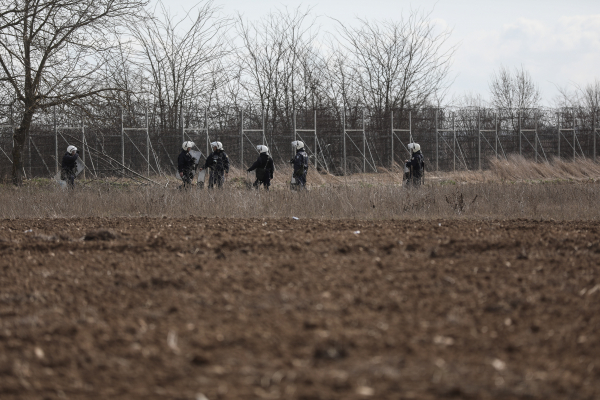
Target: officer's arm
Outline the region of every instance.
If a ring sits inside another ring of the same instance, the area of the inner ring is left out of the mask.
[[[260,159],[256,161],[252,164],[252,166],[246,171],[250,171],[249,172],[254,170],[259,167],[259,163]]]
[[[230,168],[228,155],[224,154],[225,158],[223,164],[224,164],[224,168],[226,173],[229,173],[229,168]]]

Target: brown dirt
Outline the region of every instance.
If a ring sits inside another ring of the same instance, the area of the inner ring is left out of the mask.
[[[600,222],[473,221],[461,220],[368,222],[277,219],[205,219],[95,218],[79,219],[0,220],[0,399],[9,399],[379,399],[436,399],[440,398],[495,399],[600,399]]]

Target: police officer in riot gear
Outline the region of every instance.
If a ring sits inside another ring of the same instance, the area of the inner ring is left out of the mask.
[[[258,189],[261,184],[265,187],[266,190],[269,190],[270,182],[273,177],[274,169],[274,165],[272,157],[270,156],[268,147],[264,145],[258,145],[257,149],[259,152],[259,156],[257,160],[247,171],[250,172],[254,170],[256,171],[256,180],[252,186]]]
[[[420,145],[416,143],[408,143],[408,148],[411,153],[411,159],[406,161],[404,171],[404,180],[406,185],[411,185],[417,187],[421,185],[423,179],[425,167],[423,154],[422,154],[420,149]]]
[[[185,141],[182,145],[182,150],[178,157],[178,171],[183,183],[183,184],[180,188],[188,189],[191,185],[194,174],[194,170],[196,165],[194,159],[190,153],[191,148],[195,145],[194,142],[189,141]]]
[[[199,171],[208,168],[210,171],[209,183],[208,188],[210,189],[217,185],[220,189],[223,185],[226,177],[229,172],[230,165],[228,156],[224,151],[222,143],[218,141],[210,143],[213,151],[209,156],[208,156],[204,165]]]
[[[294,170],[293,175],[293,179],[294,183],[297,187],[301,189],[305,188],[306,184],[306,180],[308,168],[308,156],[304,148],[304,143],[301,141],[293,141],[292,145],[296,152],[294,158],[290,162],[293,166]]]
[[[61,167],[61,180],[66,181],[69,187],[74,189],[74,180],[76,176],[77,168],[76,162],[79,157],[79,152],[77,148],[72,145],[67,146],[67,151],[63,157]]]

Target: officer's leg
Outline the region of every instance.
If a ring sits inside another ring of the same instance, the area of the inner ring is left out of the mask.
[[[184,171],[182,178],[183,184],[183,188],[186,189],[190,186],[191,183],[190,178],[190,174],[186,171]]]
[[[304,188],[306,185],[306,174],[304,174],[297,178],[299,185],[300,188]]]

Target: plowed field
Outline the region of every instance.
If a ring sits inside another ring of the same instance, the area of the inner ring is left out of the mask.
[[[0,399],[436,399],[448,397],[478,399],[599,399],[600,395],[600,223],[592,222],[481,221],[455,220],[364,222],[347,220],[99,218],[91,219],[0,220]]]

